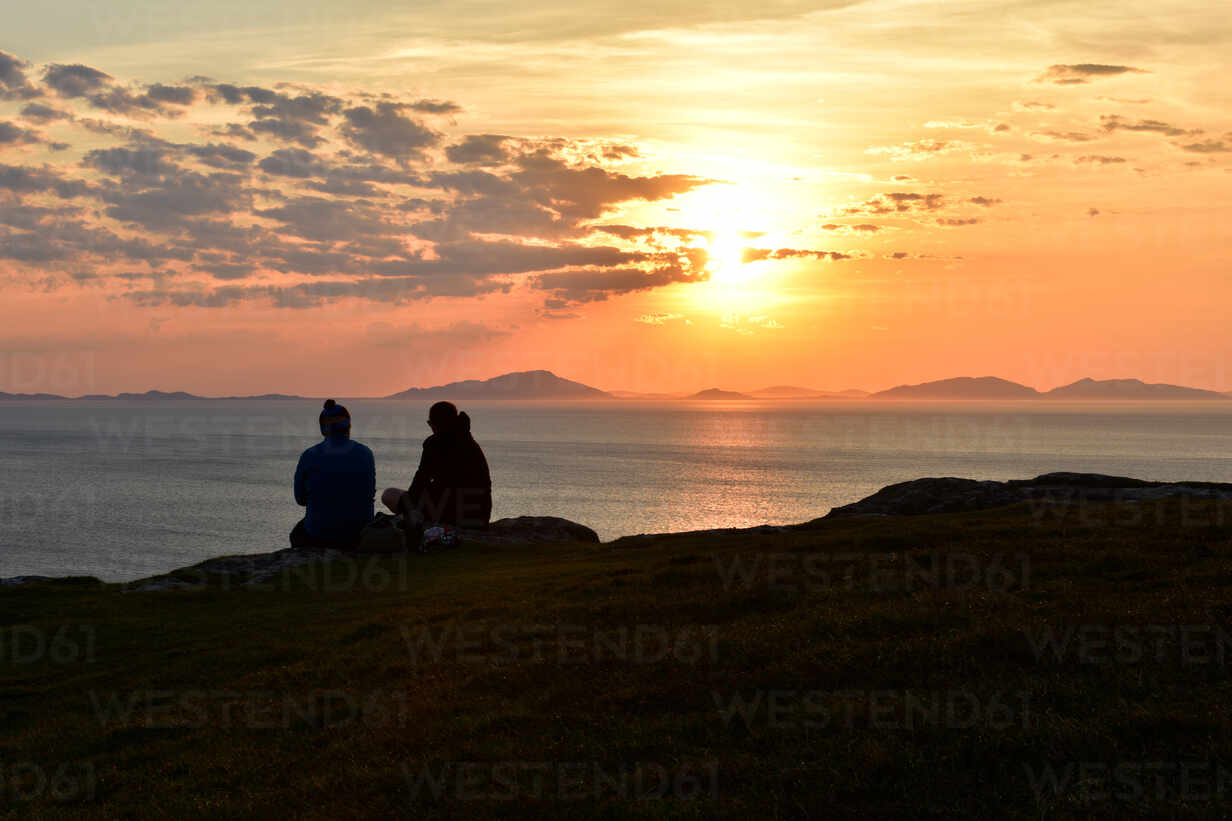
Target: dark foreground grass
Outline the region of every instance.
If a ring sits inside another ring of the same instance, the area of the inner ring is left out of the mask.
[[[122,593],[117,586],[44,586],[0,591],[3,732],[0,742],[0,806],[14,818],[542,818],[942,818],[1229,817],[1232,813],[1231,677],[1232,509],[1176,499],[1156,506],[1017,507],[971,514],[828,521],[784,534],[664,537],[607,544],[501,548],[473,545],[436,557],[359,559],[293,574],[257,591],[220,585],[204,592]]]

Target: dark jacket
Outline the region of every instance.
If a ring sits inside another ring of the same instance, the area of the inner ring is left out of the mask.
[[[490,520],[492,505],[490,472],[483,451],[470,432],[469,418],[463,412],[455,429],[432,434],[424,441],[421,460],[408,491],[407,499],[412,508],[419,510],[427,521],[467,527],[486,527]]]
[[[310,535],[318,539],[347,541],[354,538],[373,517],[373,501],[375,494],[374,456],[369,448],[344,436],[331,436],[320,443],[305,450],[300,457],[294,477],[294,493],[296,502],[307,507],[304,524]]]

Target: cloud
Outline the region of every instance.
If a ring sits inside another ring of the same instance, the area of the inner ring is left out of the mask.
[[[654,326],[661,326],[669,322],[680,320],[685,318],[684,314],[657,312],[653,312],[636,316],[633,321],[639,323]]]
[[[959,255],[941,255],[926,253],[896,251],[891,253],[882,255],[882,259],[895,260],[902,260],[906,259],[919,260],[960,260],[964,258]]]
[[[1056,106],[1049,103],[1034,101],[1015,101],[1010,105],[1013,110],[1022,112],[1029,111],[1048,111],[1055,110]]]
[[[111,87],[85,96],[90,106],[110,113],[129,117],[148,118],[155,116],[175,117],[183,113],[179,109],[166,107],[156,99],[146,94],[134,94],[122,88]]]
[[[32,130],[22,128],[10,122],[0,120],[0,146],[30,144],[42,142],[39,134]]]
[[[1095,137],[1082,132],[1070,131],[1065,132],[1054,130],[1030,132],[1029,136],[1040,141],[1049,142],[1086,142],[1095,139]]]
[[[61,96],[67,98],[83,97],[102,88],[111,82],[111,76],[91,67],[79,64],[66,65],[60,64],[50,64],[44,70],[44,82]]]
[[[1032,81],[1038,83],[1049,83],[1057,85],[1072,85],[1089,83],[1093,79],[1116,76],[1131,73],[1150,73],[1145,70],[1127,66],[1085,63],[1081,64],[1056,64],[1051,66],[1044,72]]]
[[[968,202],[985,207],[991,207],[1004,201],[997,198],[990,198],[982,196],[977,196],[969,199]]]
[[[258,163],[258,167],[264,172],[272,175],[299,178],[306,178],[324,175],[326,168],[317,156],[308,151],[300,149],[277,149]]]
[[[203,145],[191,145],[186,147],[186,152],[212,167],[226,169],[237,169],[251,164],[257,158],[254,153],[234,146],[216,143],[211,143]]]
[[[968,218],[938,218],[936,224],[949,227],[965,226],[977,224],[983,221],[982,218],[974,217]]]
[[[82,159],[82,164],[118,177],[155,177],[180,170],[166,158],[169,151],[162,147],[116,147],[105,149],[95,149],[88,152]]]
[[[355,145],[377,154],[397,159],[404,159],[419,155],[424,148],[434,145],[440,138],[440,134],[401,114],[408,106],[404,104],[381,102],[374,107],[358,106],[346,109],[343,113],[346,123],[341,130],[342,134]]]
[[[308,148],[315,148],[325,141],[317,135],[318,129],[310,123],[299,121],[272,118],[255,120],[248,124],[247,129],[254,134],[265,134],[281,141],[295,143]]]
[[[1147,119],[1140,120],[1136,123],[1125,122],[1119,115],[1101,115],[1101,127],[1106,131],[1111,132],[1117,130],[1160,133],[1169,136],[1181,136],[1194,135],[1202,133],[1202,129],[1188,130],[1157,120]]]
[[[29,83],[25,71],[29,64],[13,55],[6,52],[0,51],[0,100],[29,99],[40,96],[42,92]]]
[[[29,120],[44,124],[59,120],[72,120],[74,115],[39,103],[30,103],[21,108],[21,116]]]
[[[848,233],[874,233],[883,229],[882,227],[874,224],[864,223],[851,225],[845,224],[827,223],[820,226],[822,230],[833,232]]]
[[[453,102],[426,99],[422,99],[408,105],[408,107],[412,110],[422,113],[443,115],[461,113],[462,107]]]
[[[795,258],[812,258],[823,260],[837,261],[855,258],[856,254],[834,251],[781,248],[777,249],[770,249],[747,247],[742,249],[741,262],[746,263],[770,259],[777,260]]]
[[[1075,164],[1097,164],[1101,165],[1118,164],[1126,162],[1125,158],[1117,156],[1089,155],[1084,155],[1078,157],[1074,160]]]
[[[531,282],[533,288],[550,291],[557,304],[583,303],[606,300],[610,296],[651,289],[672,284],[704,281],[709,276],[704,272],[695,272],[679,265],[668,265],[649,271],[633,268],[578,271],[542,274],[534,277]]]
[[[26,120],[89,132],[87,149],[79,161],[53,166],[0,165],[0,191],[4,192],[0,254],[18,264],[9,269],[42,287],[71,287],[73,282],[112,283],[113,291],[138,304],[217,307],[255,300],[282,308],[307,308],[349,298],[397,304],[434,298],[482,296],[527,286],[562,304],[544,310],[562,314],[567,306],[632,291],[706,279],[705,231],[671,226],[593,226],[627,203],[663,201],[718,181],[684,174],[621,174],[602,165],[637,155],[636,148],[607,141],[480,134],[460,138],[438,155],[425,155],[442,137],[412,117],[455,113],[455,104],[436,101],[338,97],[313,88],[242,86],[197,79],[178,84],[127,85],[88,65],[52,65],[43,73],[60,96],[109,113],[148,121],[140,128],[108,118],[90,119],[38,103],[26,104]],[[193,138],[189,127],[171,128],[161,120],[191,108],[204,136]],[[13,142],[40,138],[31,128],[5,122],[2,136]],[[293,144],[257,151],[256,139],[268,137]],[[235,108],[252,116],[245,122],[230,122]],[[4,76],[20,84],[25,64]],[[66,202],[51,206],[47,194]]]
[[[1006,123],[982,122],[974,122],[963,120],[929,120],[924,123],[922,127],[933,129],[981,129],[991,133],[998,133],[1011,130],[1011,126]]]
[[[1183,151],[1198,153],[1222,153],[1232,151],[1232,144],[1226,143],[1222,140],[1209,139],[1201,142],[1182,145],[1180,147]]]
[[[62,199],[68,199],[92,193],[92,186],[84,181],[67,179],[57,172],[47,167],[37,168],[0,164],[0,190],[6,190],[16,193],[54,193]]]
[[[860,205],[846,207],[841,210],[840,214],[869,214],[878,215],[936,210],[944,205],[944,196],[938,193],[889,192],[875,195]]]
[[[888,154],[891,160],[920,160],[935,156],[973,148],[971,143],[959,140],[939,140],[927,138],[919,141],[905,142],[896,146],[887,146],[871,147],[865,150],[865,154]]]
[[[149,98],[158,102],[182,106],[189,106],[196,100],[197,90],[190,86],[170,86],[156,83],[147,87],[146,94]]]
[[[497,165],[503,164],[509,157],[504,145],[512,138],[507,136],[494,134],[467,135],[462,142],[446,147],[446,156],[451,162],[460,164]]]
[[[255,209],[254,214],[281,222],[282,229],[293,235],[320,241],[336,241],[367,235],[387,234],[393,227],[379,210],[371,206],[311,196],[292,198],[283,205],[266,209]]]
[[[230,105],[248,105],[249,113],[255,118],[245,125],[230,123],[218,130],[218,136],[229,136],[249,140],[260,134],[313,149],[325,141],[318,134],[342,108],[345,102],[340,98],[314,89],[301,89],[301,93],[293,95],[257,86],[239,86],[224,83],[205,85],[205,93],[212,100]]]

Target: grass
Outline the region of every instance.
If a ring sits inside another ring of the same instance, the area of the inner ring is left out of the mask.
[[[260,590],[217,586],[198,592],[131,593],[79,583],[0,590],[0,808],[12,818],[655,818],[1017,818],[1228,817],[1232,799],[1228,658],[1232,596],[1232,510],[1215,503],[1173,500],[1155,505],[1013,508],[925,517],[830,520],[785,533],[675,536],[600,545],[468,546],[436,557],[362,558],[289,574]]]

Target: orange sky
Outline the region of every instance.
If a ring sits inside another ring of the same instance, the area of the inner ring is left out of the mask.
[[[157,388],[215,394],[270,392],[379,396],[408,387],[540,367],[609,390],[677,391],[793,384],[822,389],[873,388],[959,375],[995,374],[1045,389],[1082,377],[1130,377],[1232,391],[1232,337],[1227,333],[1232,227],[1232,7],[1212,3],[880,2],[674,4],[654,3],[536,3],[507,8],[476,2],[418,4],[413,12],[390,12],[384,3],[211,4],[210,9],[170,10],[134,0],[98,5],[72,0],[54,14],[36,7],[7,15],[0,53],[0,390],[75,394]]]

